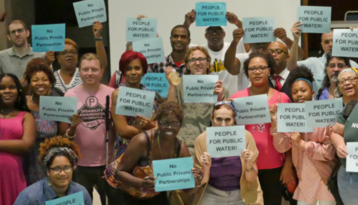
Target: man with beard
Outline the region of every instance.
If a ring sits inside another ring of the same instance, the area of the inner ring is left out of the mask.
[[[9,48],[0,52],[0,74],[5,73],[11,73],[15,75],[20,79],[22,79],[27,66],[28,62],[34,58],[46,58],[46,63],[50,66],[55,59],[54,52],[40,53],[34,53],[31,46],[28,43],[27,39],[30,35],[30,31],[27,28],[24,22],[20,20],[13,20],[8,27],[8,32],[7,36],[8,40],[12,42],[13,47]]]
[[[182,25],[177,25],[171,30],[170,43],[171,41],[172,52],[167,56],[165,61],[149,66],[152,68],[151,72],[160,73],[164,73],[165,70],[167,66],[174,68],[181,78],[185,70],[184,58],[189,44],[190,42],[190,32],[187,27],[186,27]]]
[[[327,61],[325,67],[325,72],[326,74],[324,78],[322,83],[322,87],[319,90],[316,96],[316,100],[320,100],[331,99],[338,97],[339,97],[337,86],[338,80],[338,76],[341,71],[342,70],[351,66],[349,58],[345,57],[340,57],[332,56],[331,53],[327,53]]]

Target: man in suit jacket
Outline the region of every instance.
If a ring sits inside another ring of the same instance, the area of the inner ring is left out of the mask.
[[[289,72],[287,68],[287,61],[289,57],[288,49],[286,45],[281,42],[277,41],[271,43],[268,47],[267,51],[272,55],[277,64],[275,75],[270,77],[270,82],[272,87],[281,92],[283,92],[289,96],[292,102],[292,98],[291,89],[287,83],[286,82],[289,76]]]

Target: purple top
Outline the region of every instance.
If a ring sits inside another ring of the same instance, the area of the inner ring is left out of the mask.
[[[319,99],[318,99],[318,95],[316,96],[316,100],[323,100],[329,99],[329,91],[327,86],[322,92],[320,96],[319,95]]]
[[[210,185],[215,188],[224,191],[230,191],[239,190],[240,188],[240,180],[242,173],[242,166],[240,157],[235,156],[235,157],[213,158],[212,159],[212,163],[210,171],[209,185]]]

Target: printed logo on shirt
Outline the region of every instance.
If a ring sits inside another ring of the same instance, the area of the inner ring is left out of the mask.
[[[102,105],[98,103],[98,99],[94,96],[91,96],[86,99],[85,103],[78,111],[78,113],[82,120],[82,122],[81,122],[83,126],[92,130],[96,130],[100,125],[100,124],[105,123],[105,109]]]
[[[358,128],[358,123],[352,123],[351,129],[352,128]]]
[[[261,123],[262,124],[257,124],[255,128],[255,126],[252,127],[252,132],[256,132],[257,131],[262,133],[262,132],[266,131],[265,126],[265,124]]]
[[[219,60],[215,58],[215,61],[213,63],[213,72],[220,72],[227,69],[225,67],[224,65],[224,61],[220,60]]]

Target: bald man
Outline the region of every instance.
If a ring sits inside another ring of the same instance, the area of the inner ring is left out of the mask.
[[[271,54],[275,61],[277,65],[274,76],[271,76],[271,86],[277,90],[285,93],[292,99],[291,90],[289,86],[285,83],[290,73],[287,68],[287,61],[289,58],[289,52],[287,46],[281,42],[277,41],[270,43],[267,49],[267,51]]]

